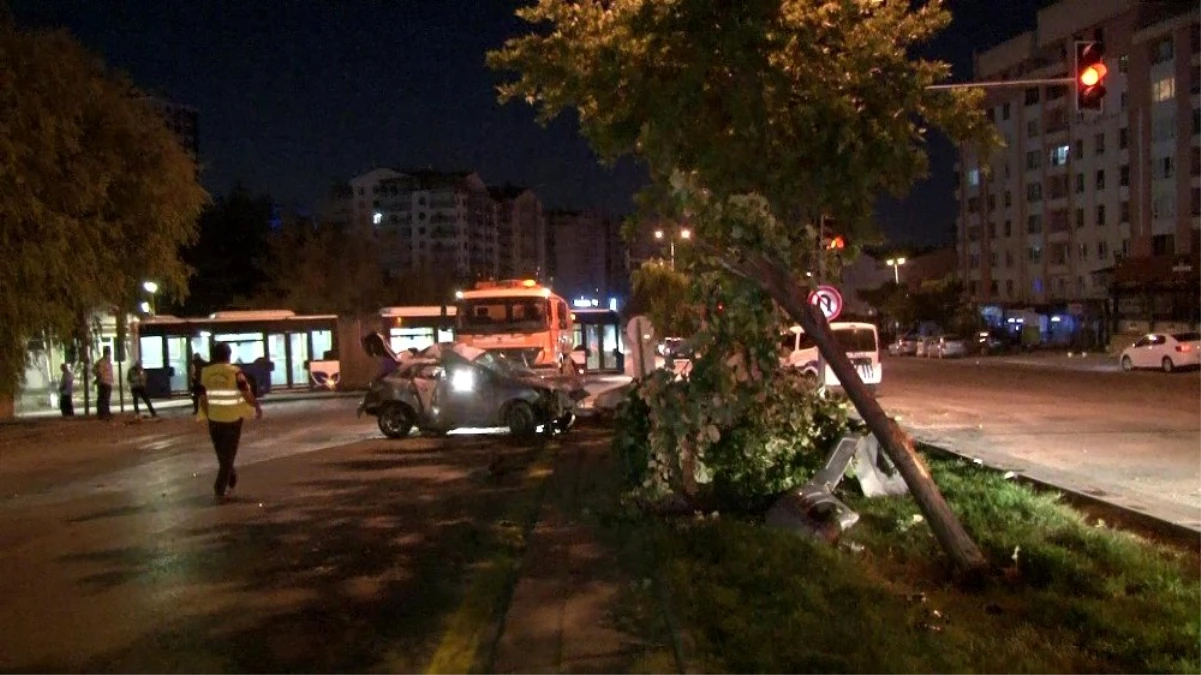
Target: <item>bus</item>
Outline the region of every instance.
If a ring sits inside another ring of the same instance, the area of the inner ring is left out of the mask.
[[[410,349],[420,351],[436,343],[455,342],[454,322],[457,312],[455,306],[432,306],[395,306],[382,308],[379,312],[382,322],[382,334],[386,336],[390,347],[397,354]]]
[[[164,397],[189,393],[189,367],[194,354],[208,361],[212,342],[229,343],[232,353],[230,359],[255,379],[257,393],[264,394],[274,389],[336,389],[341,378],[337,350],[338,317],[334,315],[297,315],[289,310],[254,310],[250,311],[220,311],[205,317],[183,318],[167,315],[156,315],[137,323],[136,358],[140,359],[146,372],[148,394],[153,397]]]
[[[871,391],[875,391],[882,380],[882,365],[880,361],[878,332],[876,325],[860,322],[832,322],[830,328],[837,343],[842,347],[861,378]],[[780,361],[782,366],[796,368],[809,377],[818,379],[819,354],[816,344],[799,325],[793,325],[781,335]],[[825,364],[825,385],[832,387],[841,386],[829,364]]]
[[[532,279],[478,282],[473,289],[456,292],[455,341],[478,348],[496,352],[536,370],[547,369],[563,370],[572,362],[568,357],[573,347],[572,317],[567,302],[549,288]]]

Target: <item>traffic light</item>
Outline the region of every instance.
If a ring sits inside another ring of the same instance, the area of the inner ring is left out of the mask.
[[[826,240],[826,249],[834,251],[842,251],[845,247],[845,239],[840,234]]]
[[[1107,69],[1103,61],[1104,49],[1101,42],[1077,41],[1075,45],[1075,69],[1077,108],[1079,112],[1090,110],[1100,112],[1103,108],[1103,101],[1106,90],[1104,84]]]

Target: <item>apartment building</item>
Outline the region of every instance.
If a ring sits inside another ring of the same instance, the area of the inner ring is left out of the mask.
[[[508,185],[489,187],[489,192],[498,206],[497,221],[498,274],[500,278],[528,278],[541,279],[548,276],[546,223],[541,202],[535,193],[529,188]]]
[[[627,295],[629,282],[629,268],[626,247],[620,233],[620,221],[597,212],[585,212],[569,210],[551,210],[546,213],[547,228],[553,243],[554,259],[552,284],[563,297],[595,299],[601,304],[608,304],[608,298]]]
[[[1111,290],[1114,271],[1121,261],[1144,257],[1197,254],[1201,212],[1201,180],[1198,54],[1201,49],[1197,3],[1120,0],[1064,0],[1039,11],[1035,28],[974,57],[974,81],[1071,79],[1076,40],[1102,41],[1108,70],[1104,110],[1078,113],[1073,84],[1017,86],[989,90],[988,114],[1006,143],[985,161],[971,147],[960,147],[957,232],[959,271],[974,302],[999,308],[1034,308],[1068,332],[1097,321],[1108,322],[1114,311]]]

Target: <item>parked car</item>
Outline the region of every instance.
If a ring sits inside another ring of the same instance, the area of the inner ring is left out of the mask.
[[[421,353],[404,359],[397,368],[373,379],[358,409],[358,414],[375,415],[381,433],[390,438],[406,437],[414,427],[429,433],[442,434],[458,428],[507,427],[514,436],[531,436],[540,429],[549,434],[566,432],[575,421],[575,404],[588,394],[564,378],[540,376],[533,371],[498,354],[463,345],[435,345]],[[373,356],[387,355],[380,347],[382,339],[364,340],[364,345]]]
[[[967,355],[968,351],[968,345],[967,340],[956,335],[944,335],[937,338],[928,348],[927,356],[941,358],[963,357]]]
[[[919,339],[916,343],[914,355],[918,357],[928,357],[933,356],[934,348],[939,338],[935,336],[927,336]]]
[[[1173,334],[1157,333],[1147,334],[1125,349],[1120,355],[1119,362],[1123,370],[1128,372],[1138,368],[1156,368],[1169,372],[1184,367],[1201,367],[1201,332],[1182,332]]]
[[[907,355],[912,356],[916,355],[918,346],[921,340],[921,336],[915,333],[910,333],[899,337],[889,345],[888,350],[889,354],[893,356],[903,356]]]
[[[981,331],[977,333],[976,348],[983,355],[1002,353],[1008,350],[1009,346],[1009,342],[1003,337],[1003,333],[996,331]]]

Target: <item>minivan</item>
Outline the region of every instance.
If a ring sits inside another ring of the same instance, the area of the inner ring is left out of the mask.
[[[882,381],[882,366],[880,359],[877,327],[873,324],[860,322],[834,322],[830,326],[836,342],[845,350],[850,361],[855,366],[862,381],[874,392]],[[799,325],[793,325],[781,337],[780,361],[782,366],[797,368],[806,376],[817,378],[819,356],[816,344]],[[825,369],[825,385],[833,387],[841,385],[827,363]]]

